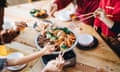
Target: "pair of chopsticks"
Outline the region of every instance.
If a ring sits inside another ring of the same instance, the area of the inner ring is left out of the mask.
[[[76,16],[79,18],[81,18],[80,21],[84,21],[89,19],[95,16],[94,12],[90,12],[90,13],[79,15],[81,16]]]

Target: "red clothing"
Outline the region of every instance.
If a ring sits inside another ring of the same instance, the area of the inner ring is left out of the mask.
[[[113,20],[115,23],[116,24],[120,24],[120,0],[101,0],[100,3],[99,7],[105,10],[105,11],[107,15],[111,15],[109,18]],[[113,29],[108,28],[107,25],[102,22],[97,18],[96,17],[94,24],[96,26],[99,28],[101,28],[102,33],[106,36],[114,36],[117,34],[111,30]],[[120,30],[119,28],[118,30]],[[111,7],[111,8],[110,9],[110,7]]]
[[[98,7],[99,3],[100,0],[76,0],[77,2],[77,4],[76,15],[80,16],[78,15],[84,14],[95,11]],[[69,4],[74,0],[55,0],[54,4],[55,2],[58,6],[58,10],[65,8],[68,4]],[[87,24],[91,24],[91,21],[93,24],[93,18],[90,19],[86,21]]]

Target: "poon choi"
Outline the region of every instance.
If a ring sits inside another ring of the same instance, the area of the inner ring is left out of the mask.
[[[54,46],[56,49],[56,51],[61,51],[69,48],[75,43],[76,39],[76,38],[73,32],[71,32],[68,28],[64,27],[62,28],[56,27],[48,29],[46,28],[50,25],[43,25],[46,27],[41,27],[45,29],[42,29],[41,33],[38,38],[37,41],[40,47],[43,48],[46,46],[50,45],[54,45]]]

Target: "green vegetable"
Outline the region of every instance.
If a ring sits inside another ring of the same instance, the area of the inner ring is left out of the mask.
[[[70,34],[72,32],[67,28],[65,27],[60,30],[63,30],[66,34]]]
[[[30,12],[30,14],[33,14],[37,12],[40,12],[40,10],[36,9],[32,9]]]
[[[48,32],[46,34],[47,38],[51,38],[52,37],[52,33]]]
[[[66,34],[70,34],[71,32],[68,28],[64,27],[65,28],[56,28],[52,30],[63,30]]]
[[[61,48],[64,50],[68,48],[67,47],[64,43],[62,46],[61,44]]]
[[[57,36],[53,36],[49,39],[56,40],[59,38]]]
[[[52,33],[48,31],[46,34],[47,38],[54,40],[58,39],[58,37],[53,35]]]

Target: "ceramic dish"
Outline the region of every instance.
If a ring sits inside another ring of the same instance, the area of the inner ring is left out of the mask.
[[[6,57],[9,59],[14,58],[19,58],[25,56],[21,53],[19,52],[15,52],[10,54]],[[10,66],[6,68],[13,71],[17,70],[20,70],[26,66],[26,64],[21,65],[11,66]]]
[[[94,39],[92,35],[86,34],[82,34],[78,36],[78,43],[83,46],[88,46],[92,43]]]
[[[53,32],[52,32],[53,34],[49,33],[49,31],[45,34],[46,36],[45,36],[46,38],[43,38],[44,37],[39,34],[36,36],[36,38],[35,38],[35,44],[37,48],[41,50],[42,49],[44,48],[46,42],[47,43],[48,42],[51,43],[51,40],[55,42],[52,44],[59,43],[59,45],[57,47],[59,46],[59,48],[57,48],[59,50],[52,52],[52,54],[59,54],[61,52],[62,49],[62,47],[65,47],[65,49],[63,48],[63,50],[64,52],[67,52],[73,49],[76,45],[77,44],[77,37],[76,34],[74,32],[68,30],[70,30],[64,27],[62,28],[62,27],[56,27],[56,29],[53,29]],[[59,41],[59,38],[63,35],[65,35],[64,39],[63,37],[62,38],[63,40],[61,41],[61,40]],[[62,46],[60,46],[62,42],[66,42],[67,39],[67,44],[64,44]],[[60,35],[60,33],[59,33],[59,35],[58,35],[58,33],[54,34],[54,32],[61,32],[62,34]],[[70,34],[68,34],[64,32],[63,34],[63,30],[66,30],[66,32],[70,33]],[[71,44],[68,46],[68,39],[69,39],[69,42],[71,42]],[[74,42],[71,41],[71,39],[75,38]],[[69,38],[66,38],[66,36],[69,36]],[[60,31],[59,29],[61,29]],[[58,30],[58,31],[55,31]],[[51,35],[53,35],[51,36]],[[56,38],[56,37],[58,37]],[[70,38],[70,37],[72,37]],[[42,39],[44,39],[42,40]],[[45,40],[47,40],[45,41]],[[40,42],[40,41],[42,41]],[[56,34],[57,34],[57,35]],[[59,36],[60,35],[60,36]],[[73,37],[74,36],[74,37]]]
[[[98,45],[98,40],[94,37],[93,36],[94,39],[93,41],[90,45],[86,46],[82,46],[80,43],[79,45],[79,41],[76,46],[76,47],[83,50],[90,50],[96,48]]]
[[[71,17],[70,16],[73,12],[66,10],[62,10],[64,11],[61,11],[55,14],[55,17],[60,20],[63,21],[67,21],[71,20]]]

